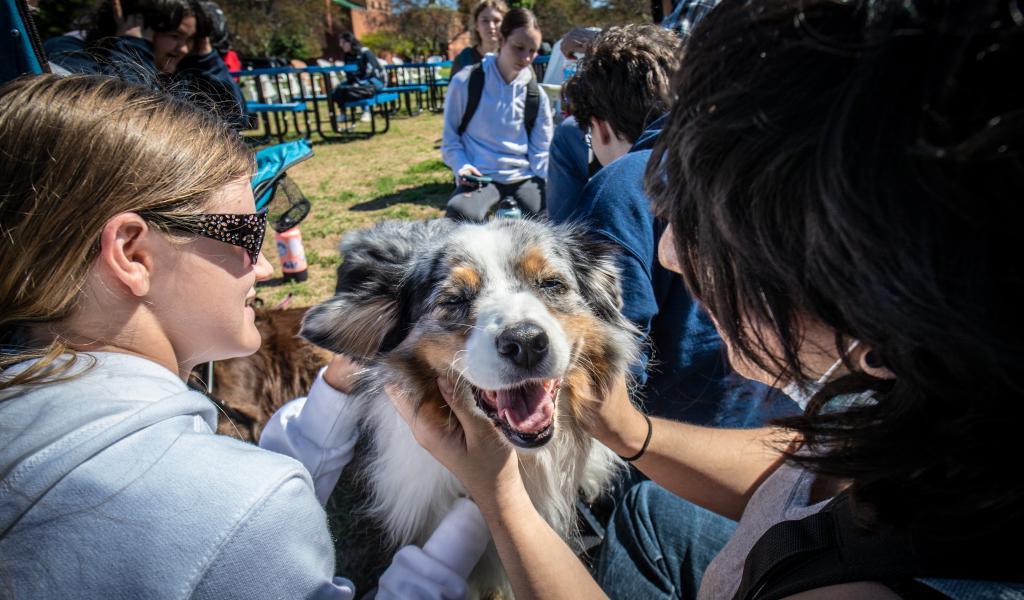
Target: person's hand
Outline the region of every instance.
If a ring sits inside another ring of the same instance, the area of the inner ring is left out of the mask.
[[[153,37],[153,31],[145,26],[143,16],[137,13],[128,15],[124,14],[120,0],[112,0],[112,7],[114,19],[116,27],[116,35],[119,37],[134,37],[152,41]]]
[[[474,410],[469,391],[462,387],[456,388],[445,376],[437,379],[438,389],[423,399],[412,397],[405,391],[394,385],[387,386],[386,391],[396,409],[409,426],[418,442],[460,480],[478,504],[498,497],[506,490],[522,486],[516,453],[501,439],[500,434],[492,422]]]
[[[483,177],[482,173],[472,165],[467,165],[458,170],[459,183],[464,186],[475,185],[473,182],[466,181],[464,178],[465,175],[472,175],[478,177]]]
[[[576,58],[575,54],[578,53],[586,54],[588,47],[593,40],[600,32],[600,30],[589,28],[582,28],[578,27],[571,30],[562,38],[560,48],[565,58],[572,60]]]
[[[647,423],[639,409],[630,400],[624,374],[615,380],[607,393],[602,398],[599,391],[589,388],[581,391],[582,425],[587,432],[621,456],[631,456],[638,452],[647,434]]]
[[[198,37],[194,40],[190,54],[197,56],[204,56],[214,51],[209,37],[204,36],[202,37]]]
[[[333,358],[324,372],[323,377],[324,381],[337,390],[346,394],[351,394],[355,378],[365,367],[360,363],[351,359],[344,355],[338,354]]]

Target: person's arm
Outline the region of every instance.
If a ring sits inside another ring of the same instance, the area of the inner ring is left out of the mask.
[[[541,90],[541,95],[537,118],[528,141],[528,157],[531,170],[534,176],[547,179],[549,151],[554,130],[550,103],[547,98],[546,93]]]
[[[792,441],[792,434],[776,428],[736,429],[705,427],[651,417],[651,438],[645,453],[632,464],[658,484],[679,496],[724,516],[738,521],[750,497],[764,479],[781,464],[782,456],[778,449]],[[592,435],[620,456],[632,456],[639,452],[647,436],[648,426],[642,414],[630,401],[624,381],[620,380],[605,399],[584,403],[597,408],[592,418],[585,421]]]
[[[562,39],[560,48],[562,53],[566,58],[575,59],[577,54],[585,54],[588,50],[590,43],[601,33],[600,29],[591,27],[589,28],[578,27],[569,31]]]
[[[351,461],[358,436],[358,409],[347,393],[351,389],[350,379],[360,368],[358,364],[342,356],[338,356],[319,373],[307,396],[295,399],[278,409],[267,423],[261,434],[259,442],[260,447],[295,458],[304,465],[314,481],[316,496],[322,505],[326,503],[346,465]]]
[[[184,57],[179,65],[176,78],[183,81],[192,90],[204,96],[210,105],[210,109],[238,130],[248,127],[248,116],[245,99],[238,84],[234,79],[220,56],[210,45],[208,37],[197,40],[194,53]]]
[[[444,106],[444,121],[442,133],[441,152],[443,160],[456,176],[465,171],[466,167],[472,167],[472,164],[466,154],[464,145],[458,131],[465,111],[467,99],[467,79],[453,77],[446,95]]]

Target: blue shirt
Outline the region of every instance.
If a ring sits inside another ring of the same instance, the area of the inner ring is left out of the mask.
[[[723,343],[708,315],[689,293],[679,275],[663,268],[658,260],[658,245],[666,224],[654,218],[643,190],[644,173],[654,142],[660,133],[662,117],[650,125],[627,154],[612,162],[592,177],[585,187],[580,201],[548,215],[556,222],[579,221],[589,223],[593,231],[622,248],[619,262],[624,305],[622,312],[646,334],[644,355],[634,371],[643,385],[643,404],[650,414],[702,424],[729,426],[758,425],[771,416],[795,410],[794,402],[770,388],[735,375],[728,366]]]

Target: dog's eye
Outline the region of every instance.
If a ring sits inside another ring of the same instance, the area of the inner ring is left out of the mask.
[[[438,304],[447,307],[460,307],[469,302],[469,298],[462,295],[453,295],[451,296],[445,296],[439,299]]]
[[[550,279],[541,280],[538,284],[538,288],[549,292],[558,293],[566,292],[567,288],[565,284],[561,279],[555,278],[548,278]]]

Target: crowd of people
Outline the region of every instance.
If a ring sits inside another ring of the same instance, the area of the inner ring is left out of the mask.
[[[1024,274],[1014,257],[1019,199],[1024,196],[1024,82],[1013,74],[1024,55],[1024,19],[1015,0],[907,2],[882,0],[680,1],[665,23],[573,30],[558,46],[577,66],[562,87],[563,122],[557,126],[531,66],[543,39],[534,13],[485,0],[473,11],[474,45],[458,57],[445,102],[441,155],[456,177],[447,218],[483,222],[503,198],[513,198],[529,217],[582,223],[619,251],[624,313],[643,332],[646,351],[634,368],[635,388],[622,379],[585,402],[587,431],[633,466],[591,569],[547,524],[528,499],[514,452],[486,419],[450,397],[450,382],[437,380],[448,411],[417,410],[418,399],[396,390],[391,399],[422,445],[461,481],[472,498],[453,507],[428,544],[399,551],[374,592],[380,598],[457,598],[467,595],[465,575],[451,560],[490,535],[518,598],[1017,598],[1024,586],[1013,549],[1024,534],[1024,490],[1014,465],[1024,397],[1017,375],[1024,356]],[[360,446],[347,394],[358,365],[339,355],[321,372],[308,395],[280,408],[255,447],[216,434],[215,406],[185,383],[195,364],[255,353],[261,342],[247,301],[271,270],[261,251],[267,216],[253,212],[251,153],[240,139],[245,107],[217,46],[215,10],[192,0],[110,0],[84,30],[47,42],[50,60],[64,72],[19,78],[0,87],[0,290],[0,592],[19,597],[357,597],[365,594],[336,572],[322,505]],[[377,59],[350,36],[342,46],[360,69],[335,94],[360,94],[379,84]],[[167,79],[203,94],[168,95]]]

